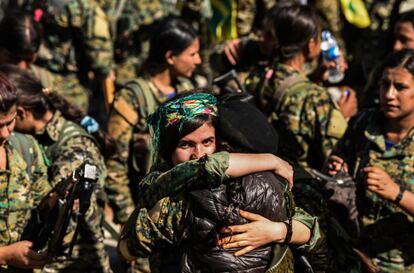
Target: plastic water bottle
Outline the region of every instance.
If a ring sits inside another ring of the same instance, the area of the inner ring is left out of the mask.
[[[337,83],[343,80],[344,74],[340,69],[339,62],[339,58],[341,54],[336,40],[330,31],[322,31],[321,38],[321,52],[323,60],[327,62],[334,61],[336,62],[336,66],[328,70],[328,83]]]

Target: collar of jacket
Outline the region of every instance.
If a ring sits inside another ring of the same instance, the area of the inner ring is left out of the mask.
[[[52,141],[56,142],[59,138],[61,133],[63,133],[62,131],[65,121],[65,120],[60,111],[56,110],[52,118],[46,126],[45,129],[45,131]]]
[[[394,157],[398,155],[409,156],[414,154],[414,128],[412,128],[404,138],[399,142],[394,145],[391,149],[387,151],[385,145],[385,138],[382,129],[384,122],[385,118],[382,113],[377,112],[371,117],[367,124],[367,127],[364,133],[367,140],[374,143],[380,150],[385,158]]]

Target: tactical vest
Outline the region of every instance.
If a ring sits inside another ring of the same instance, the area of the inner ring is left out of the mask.
[[[283,98],[286,96],[300,92],[307,89],[309,85],[315,84],[306,77],[300,74],[293,74],[280,82],[270,100],[269,105],[273,111],[271,118],[272,122],[280,135],[281,135],[280,140],[285,142],[279,145],[280,149],[280,154],[293,161],[298,161],[296,160],[305,154],[301,144],[297,142],[295,135],[290,130],[286,130],[286,124],[284,120],[281,120],[277,113],[280,112],[280,104]],[[331,99],[332,106],[329,113],[327,113],[328,120],[325,134],[330,137],[337,139],[340,139],[344,134],[347,127],[347,122],[340,111],[336,103]],[[314,139],[309,139],[309,150],[306,154],[312,154],[315,167],[316,166],[322,166],[324,157],[320,141],[318,139],[318,134],[316,134]],[[317,133],[319,129],[315,128]]]
[[[31,177],[33,162],[35,161],[34,154],[29,152],[33,147],[33,141],[30,141],[29,137],[23,134],[15,132],[13,132],[11,136],[10,136],[8,140],[11,146],[15,148],[22,157],[23,159],[26,163],[26,171],[30,178]]]
[[[45,154],[48,160],[52,159],[60,147],[64,145],[69,140],[74,137],[78,137],[81,136],[86,137],[90,139],[96,144],[97,144],[95,138],[86,132],[82,127],[75,123],[70,121],[65,120],[61,131],[57,140],[52,145],[48,146],[45,150]]]
[[[144,174],[148,172],[151,166],[153,160],[154,152],[153,148],[150,142],[150,136],[147,121],[148,116],[156,110],[159,105],[147,81],[142,78],[137,78],[125,84],[125,88],[133,91],[139,106],[137,109],[138,115],[138,120],[133,129],[133,134],[129,149],[130,153],[128,163],[134,173],[130,174],[130,178],[132,178],[137,174]]]

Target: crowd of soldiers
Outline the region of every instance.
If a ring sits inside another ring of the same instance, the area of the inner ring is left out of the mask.
[[[414,0],[311,0],[14,0],[0,0],[0,272],[229,272],[228,268],[212,266],[221,259],[204,253],[208,238],[201,230],[207,214],[200,201],[229,179],[264,171],[273,171],[288,181],[283,189],[294,205],[284,205],[292,214],[282,221],[274,220],[271,216],[239,210],[236,215],[253,225],[245,229],[228,221],[217,225],[221,239],[214,238],[215,254],[231,253],[245,258],[224,260],[234,272],[414,272],[414,238],[412,234],[414,206]],[[188,140],[172,120],[193,120],[198,115],[207,115],[213,120],[188,131],[189,136],[207,124],[215,128],[217,136],[200,141],[204,153],[196,150],[197,138]],[[231,120],[249,144],[241,149],[227,150],[214,142],[230,136],[219,126]],[[93,165],[98,175],[90,192],[86,188],[71,199],[77,189],[75,176],[86,164]],[[321,58],[321,33],[324,29],[330,31],[339,45],[340,55],[335,61]],[[252,267],[255,251],[264,245],[271,246],[273,254],[263,267]],[[334,67],[346,75],[339,83],[329,82],[329,71]],[[56,242],[57,226],[64,212],[68,215],[63,234]],[[52,226],[43,246],[36,245],[46,229],[37,226]],[[176,149],[193,150],[185,159],[174,157]],[[252,137],[243,126],[263,130]],[[226,107],[239,113],[224,120]],[[268,223],[279,237],[269,239]],[[73,203],[67,212],[62,209],[67,199]],[[270,145],[259,149],[253,148],[265,141]],[[197,196],[199,188],[208,190]]]

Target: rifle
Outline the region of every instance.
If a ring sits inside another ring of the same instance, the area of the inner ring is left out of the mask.
[[[213,84],[226,91],[230,93],[247,93],[237,73],[234,69],[232,69],[226,73],[217,77],[213,79]],[[231,82],[234,82],[236,86],[235,85],[236,89],[235,91],[232,84],[231,86]]]
[[[38,251],[43,249],[47,246],[48,253],[52,256],[66,255],[70,257],[79,232],[79,223],[85,215],[90,205],[90,201],[94,186],[97,180],[97,167],[88,163],[84,163],[79,167],[73,171],[72,175],[63,180],[51,191],[56,193],[54,196],[44,199],[38,207],[32,211],[32,218],[24,232],[22,238],[33,242],[33,250]],[[75,214],[78,220],[73,237],[70,243],[68,253],[64,253],[64,249],[62,245],[64,237],[67,233],[67,231],[71,218]],[[79,210],[75,213],[74,208],[75,200],[79,200]]]

